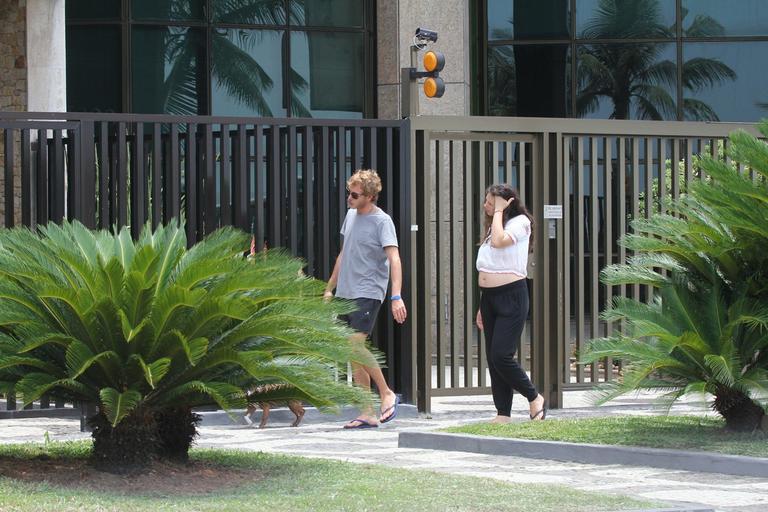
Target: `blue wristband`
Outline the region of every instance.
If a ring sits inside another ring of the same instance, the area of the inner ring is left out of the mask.
[[[394,295],[390,297],[390,300],[393,301],[397,300],[401,300],[401,296],[399,295]]]

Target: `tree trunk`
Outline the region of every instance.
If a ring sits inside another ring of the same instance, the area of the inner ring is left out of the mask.
[[[151,463],[156,457],[158,440],[156,423],[153,416],[142,411],[135,411],[124,419],[114,428],[100,412],[90,418],[89,425],[92,429],[93,446],[92,461],[98,467],[106,471],[117,473],[127,473],[139,470]]]
[[[190,407],[179,407],[164,410],[155,414],[155,418],[157,425],[158,444],[157,454],[160,458],[183,462],[188,461],[188,453],[192,443],[197,434],[197,425],[201,420],[201,416],[192,412]]]
[[[721,387],[716,391],[713,409],[721,415],[725,420],[727,429],[740,432],[750,432],[761,429],[765,412],[762,406],[752,400],[745,394],[732,388]]]

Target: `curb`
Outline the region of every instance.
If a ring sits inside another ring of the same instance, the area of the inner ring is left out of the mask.
[[[443,433],[417,432],[401,432],[399,436],[398,447],[470,452],[493,455],[501,455],[591,464],[640,466],[698,472],[725,474],[768,478],[768,459],[752,457],[666,449],[601,445],[547,441],[540,441]]]
[[[314,407],[305,407],[305,413],[302,420],[301,425],[327,423],[344,423],[358,416],[359,410],[353,407],[346,406],[335,412],[322,412]],[[232,417],[224,411],[195,411],[203,417],[199,426],[204,427],[234,425],[246,425],[243,418],[244,410],[232,411]],[[295,420],[293,413],[287,408],[271,408],[267,426],[287,426]],[[400,403],[397,412],[397,418],[419,418],[419,414],[415,405]],[[261,417],[261,410],[257,409],[251,417],[254,429],[258,427]]]

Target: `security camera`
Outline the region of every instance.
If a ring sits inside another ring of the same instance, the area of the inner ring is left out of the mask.
[[[415,38],[422,41],[427,41],[436,42],[438,38],[438,33],[434,31],[419,27],[416,30],[415,34]]]

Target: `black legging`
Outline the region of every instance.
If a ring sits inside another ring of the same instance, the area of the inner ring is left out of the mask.
[[[493,398],[498,415],[510,416],[511,411],[513,390],[516,390],[530,402],[537,398],[538,393],[522,367],[517,362],[514,357],[527,318],[529,306],[528,290],[526,280],[522,279],[509,284],[491,288],[482,288],[480,307],[486,343],[486,351],[490,373]]]

